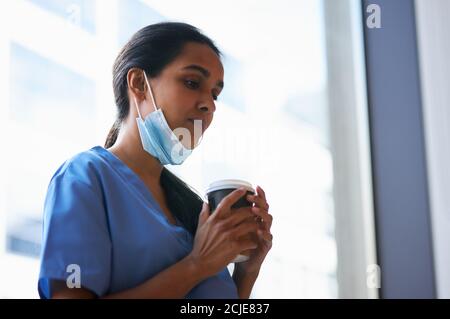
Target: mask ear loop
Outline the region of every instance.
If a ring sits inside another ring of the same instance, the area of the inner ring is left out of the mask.
[[[143,71],[144,76],[145,80],[150,92],[151,97],[155,111],[157,111],[156,103],[155,102],[151,87],[149,84],[149,82],[146,75],[145,71]]]
[[[138,114],[140,119],[143,120],[143,119],[140,112],[136,97],[134,96],[133,96],[135,104],[137,111]]]
[[[150,92],[151,97],[155,111],[157,110],[156,105],[151,88],[148,81],[145,71],[143,71],[144,76],[145,80]],[[139,117],[140,118],[143,120],[143,118],[140,112],[136,97],[137,96],[134,96],[134,100],[135,104]]]

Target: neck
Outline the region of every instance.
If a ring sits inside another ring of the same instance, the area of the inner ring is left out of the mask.
[[[119,158],[145,181],[159,185],[160,178],[163,167],[161,163],[154,157],[143,149],[139,134],[137,128],[133,130],[126,127],[122,127],[116,142],[113,146],[107,149]]]

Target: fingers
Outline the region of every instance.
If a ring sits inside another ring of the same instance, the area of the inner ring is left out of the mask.
[[[242,188],[240,188],[235,190],[222,199],[218,206],[217,205],[215,216],[219,217],[224,214],[230,210],[232,205],[238,201],[246,192],[246,189]]]
[[[269,243],[272,243],[273,239],[273,235],[268,231],[266,231],[258,230],[257,232],[259,237],[265,241]]]
[[[264,190],[259,186],[256,187],[257,193],[257,195],[262,197],[264,200],[265,202],[266,200],[266,196]]]
[[[210,215],[209,210],[209,205],[205,202],[203,202],[202,209],[199,215],[199,225],[200,225],[204,224]]]
[[[256,206],[268,211],[269,207],[269,205],[264,198],[262,198],[259,194],[258,196],[252,195],[247,195],[246,198],[249,201],[253,203],[255,203]]]
[[[266,229],[269,230],[272,224],[273,218],[273,216],[267,212],[262,209],[258,207],[252,207],[252,212],[256,215],[261,218],[266,225]]]
[[[251,210],[251,207],[241,207],[243,208],[234,209],[232,210],[232,214],[226,218],[227,220],[226,224],[232,227],[233,227],[241,223],[247,219],[251,219],[254,215]]]
[[[266,230],[270,230],[271,224],[272,226],[273,216],[268,213],[269,209],[269,205],[267,202],[265,193],[263,189],[259,186],[256,187],[257,195],[247,195],[247,200],[255,204],[255,205],[256,206],[252,207],[252,212],[256,215],[263,220],[265,227]]]
[[[239,245],[237,245],[239,249],[238,252],[240,252],[251,249],[254,249],[258,247],[258,244],[254,241],[250,239],[244,239],[246,240],[241,240],[239,243]]]
[[[251,232],[252,232],[256,233],[259,227],[258,223],[251,221],[252,222],[248,222],[242,223],[230,231],[230,237],[233,241],[233,239],[237,239],[242,236],[246,235]]]

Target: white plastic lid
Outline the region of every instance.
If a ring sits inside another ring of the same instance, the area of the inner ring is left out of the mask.
[[[254,189],[251,183],[242,180],[234,179],[226,179],[222,180],[216,181],[210,184],[206,191],[206,195],[207,194],[214,191],[224,189],[236,189],[242,187],[246,188],[249,192],[254,192]]]

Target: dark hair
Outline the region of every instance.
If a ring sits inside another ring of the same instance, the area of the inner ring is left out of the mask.
[[[115,101],[117,108],[117,118],[108,135],[104,147],[108,148],[115,144],[122,123],[127,117],[129,113],[129,106],[127,74],[131,68],[139,68],[145,71],[149,78],[157,77],[167,65],[171,63],[181,52],[185,43],[194,42],[207,45],[220,57],[221,53],[212,41],[193,26],[185,23],[173,22],[166,22],[149,25],[136,32],[120,51],[114,63],[113,70],[113,85]],[[202,207],[203,200],[183,181],[163,166],[160,182],[166,196],[166,204],[172,213],[193,236],[197,228],[198,216]]]

